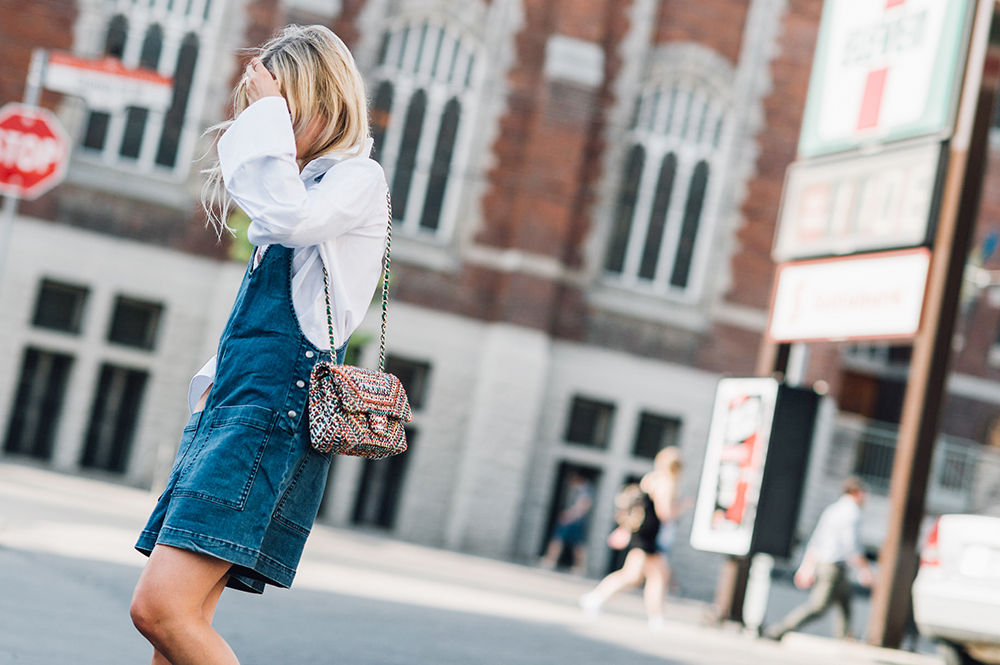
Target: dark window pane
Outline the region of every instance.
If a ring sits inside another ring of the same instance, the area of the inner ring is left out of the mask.
[[[687,286],[693,258],[694,247],[696,242],[707,185],[709,170],[707,162],[701,160],[696,167],[690,185],[678,246],[677,253],[670,281],[671,285],[683,288]]]
[[[654,279],[659,257],[667,213],[669,206],[677,164],[677,157],[671,152],[664,158],[659,175],[645,245],[639,270],[639,277],[651,280]]]
[[[430,177],[422,215],[420,223],[420,227],[436,230],[439,225],[442,206],[449,173],[460,116],[460,104],[457,99],[452,98],[446,105],[442,118],[431,169]]]
[[[158,326],[162,311],[162,305],[120,297],[117,300],[108,337],[110,342],[146,349],[152,349],[155,343]]]
[[[73,286],[47,280],[43,280],[37,298],[32,322],[34,326],[76,334],[80,332],[83,310],[89,291],[85,288]]]
[[[356,496],[352,519],[354,523],[381,527],[389,529],[394,526],[409,455],[416,440],[417,432],[412,428],[406,427],[408,450],[404,453],[380,460],[365,460],[361,481]]]
[[[611,423],[615,405],[586,399],[579,397],[575,397],[572,404],[569,421],[565,435],[565,441],[600,448],[605,448],[609,441]]]
[[[55,433],[59,419],[72,360],[71,356],[27,348],[24,353],[18,386],[8,426],[4,449],[8,453],[22,454],[41,459],[51,458]]]
[[[149,27],[145,35],[140,56],[140,67],[156,70],[158,66],[162,49],[163,37],[163,30],[159,25],[155,24]]]
[[[142,143],[142,139],[148,115],[148,110],[143,108],[132,108],[127,109],[126,121],[122,140],[119,152],[122,157],[138,158]]]
[[[379,84],[372,109],[372,120],[371,125],[374,150],[374,157],[381,163],[381,155],[386,131],[389,124],[394,91],[392,83],[388,81],[384,81]]]
[[[172,103],[164,118],[164,125],[155,163],[169,167],[175,166],[189,96],[199,49],[197,36],[189,33],[184,39],[178,54],[177,65],[175,71]]]
[[[638,457],[653,459],[659,451],[668,446],[678,445],[681,421],[676,418],[659,416],[644,412],[640,416],[638,429],[633,450],[633,454]]]
[[[411,408],[418,409],[423,407],[425,399],[427,382],[430,370],[430,365],[426,363],[402,359],[390,355],[386,360],[385,371],[394,375],[398,378],[406,391]]]
[[[620,273],[624,267],[625,256],[644,164],[645,154],[643,147],[635,144],[630,151],[626,161],[615,217],[615,223],[609,243],[605,266],[607,270]]]
[[[123,472],[126,466],[144,390],[148,375],[144,372],[106,364],[102,366],[87,433],[81,465],[116,472]]]
[[[388,31],[383,34],[383,36],[379,51],[378,65],[380,66],[385,64],[387,54],[391,36],[391,35]]]
[[[108,113],[100,112],[91,112],[88,119],[83,141],[83,147],[96,150],[103,150],[107,135],[110,116]]]
[[[392,198],[395,217],[400,220],[405,218],[407,200],[413,176],[416,158],[426,107],[426,93],[422,90],[418,90],[413,94],[408,107],[398,159],[392,187]]]
[[[106,37],[105,48],[105,55],[121,59],[123,57],[128,29],[128,22],[125,16],[121,15],[116,15],[110,21]]]

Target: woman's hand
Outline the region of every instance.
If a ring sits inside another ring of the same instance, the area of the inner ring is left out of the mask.
[[[264,97],[273,96],[281,97],[279,86],[275,78],[264,66],[259,58],[254,57],[248,64],[245,69],[245,77],[247,88],[247,93],[248,99],[251,104]]]
[[[208,386],[199,400],[197,404],[193,413],[198,413],[204,409],[210,392],[214,384],[214,383]]]

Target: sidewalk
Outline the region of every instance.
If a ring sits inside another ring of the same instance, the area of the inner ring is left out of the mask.
[[[217,617],[217,628],[232,644],[244,663],[389,663],[434,665],[480,663],[580,664],[619,663],[642,665],[661,663],[789,664],[892,663],[900,665],[940,665],[937,658],[796,634],[777,645],[701,624],[708,608],[702,603],[671,598],[665,631],[653,634],[647,629],[640,595],[627,593],[612,600],[598,621],[586,621],[576,604],[578,596],[593,587],[593,580],[391,540],[380,535],[318,526],[309,541],[292,591],[269,589],[262,598],[224,593]],[[127,608],[131,590],[145,559],[131,548],[156,498],[147,492],[13,464],[0,464],[0,603],[0,663],[74,664],[148,661],[149,649],[129,623]]]

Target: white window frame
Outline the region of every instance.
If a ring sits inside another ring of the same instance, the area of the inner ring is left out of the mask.
[[[186,36],[193,33],[198,39],[198,50],[174,164],[170,167],[155,163],[167,110],[149,110],[137,159],[119,155],[126,124],[127,110],[111,112],[103,149],[85,148],[83,143],[91,110],[84,107],[74,157],[76,161],[109,167],[130,173],[176,183],[185,181],[189,173],[196,144],[201,132],[199,122],[211,79],[217,39],[227,0],[153,0],[138,2],[131,0],[111,0],[94,9],[98,13],[82,19],[95,31],[88,50],[93,57],[103,55],[108,28],[118,14],[126,18],[128,25],[122,60],[126,67],[138,67],[143,43],[148,29],[156,23],[162,28],[163,40],[157,71],[164,76],[174,77],[179,52]]]
[[[618,198],[624,185],[624,170],[628,156],[635,145],[643,146],[645,157],[627,241],[622,272],[607,269],[607,246],[600,259],[605,283],[656,297],[692,303],[700,296],[707,256],[721,199],[721,185],[725,179],[725,154],[730,128],[727,104],[705,86],[686,80],[672,80],[644,86],[638,97],[633,125],[623,137],[624,153],[621,170],[613,176],[617,179],[611,221],[612,228],[618,224]],[[676,156],[677,164],[654,276],[652,280],[638,277],[662,162],[670,152]],[[692,177],[697,166],[702,160],[708,165],[709,173],[685,287],[670,284],[675,264]]]
[[[394,208],[394,230],[405,236],[423,239],[442,245],[450,238],[455,227],[459,202],[468,168],[475,114],[481,86],[484,56],[478,43],[449,26],[432,20],[407,19],[393,23],[387,32],[383,58],[374,70],[370,94],[373,99],[379,86],[387,80],[394,88],[382,145],[376,147],[380,152],[376,156],[382,165],[391,190],[393,186],[410,101],[418,90],[425,90],[427,101],[404,215]],[[460,114],[437,229],[429,229],[420,226],[438,136],[446,104],[454,98],[460,103]]]

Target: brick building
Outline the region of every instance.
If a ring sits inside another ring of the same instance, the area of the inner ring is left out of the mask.
[[[613,495],[622,482],[647,472],[656,450],[677,443],[688,466],[685,493],[696,490],[716,382],[722,375],[752,375],[767,313],[773,268],[770,253],[784,174],[795,153],[822,1],[818,0],[331,0],[36,0],[28,5],[0,0],[6,19],[0,30],[0,102],[20,100],[33,47],[116,57],[175,77],[173,103],[165,113],[132,107],[116,114],[89,110],[81,100],[44,94],[77,142],[67,181],[37,201],[21,203],[0,288],[0,416],[6,456],[153,487],[166,476],[186,414],[186,381],[213,352],[240,279],[239,244],[221,244],[201,225],[198,160],[211,145],[202,132],[227,113],[229,89],[243,62],[236,50],[257,44],[285,22],[326,23],[346,39],[368,81],[376,148],[395,200],[393,293],[388,343],[390,369],[405,379],[414,407],[410,452],[385,462],[336,459],[321,519],[331,524],[382,527],[407,540],[500,557],[530,561],[543,547],[570,471],[593,479],[596,496],[589,537],[591,574],[606,570]],[[1000,408],[1000,309],[983,293],[970,295],[946,427],[965,438],[993,442]],[[815,345],[806,376],[825,379],[859,417],[890,421],[905,350]],[[815,483],[802,520],[810,519],[838,478],[859,465],[858,441],[838,437],[840,417],[830,415],[813,462]],[[687,548],[685,522],[675,557],[686,594],[708,596],[717,562]],[[371,315],[354,338],[360,363],[373,362],[376,322]],[[994,212],[1000,187],[988,187],[983,211]]]

